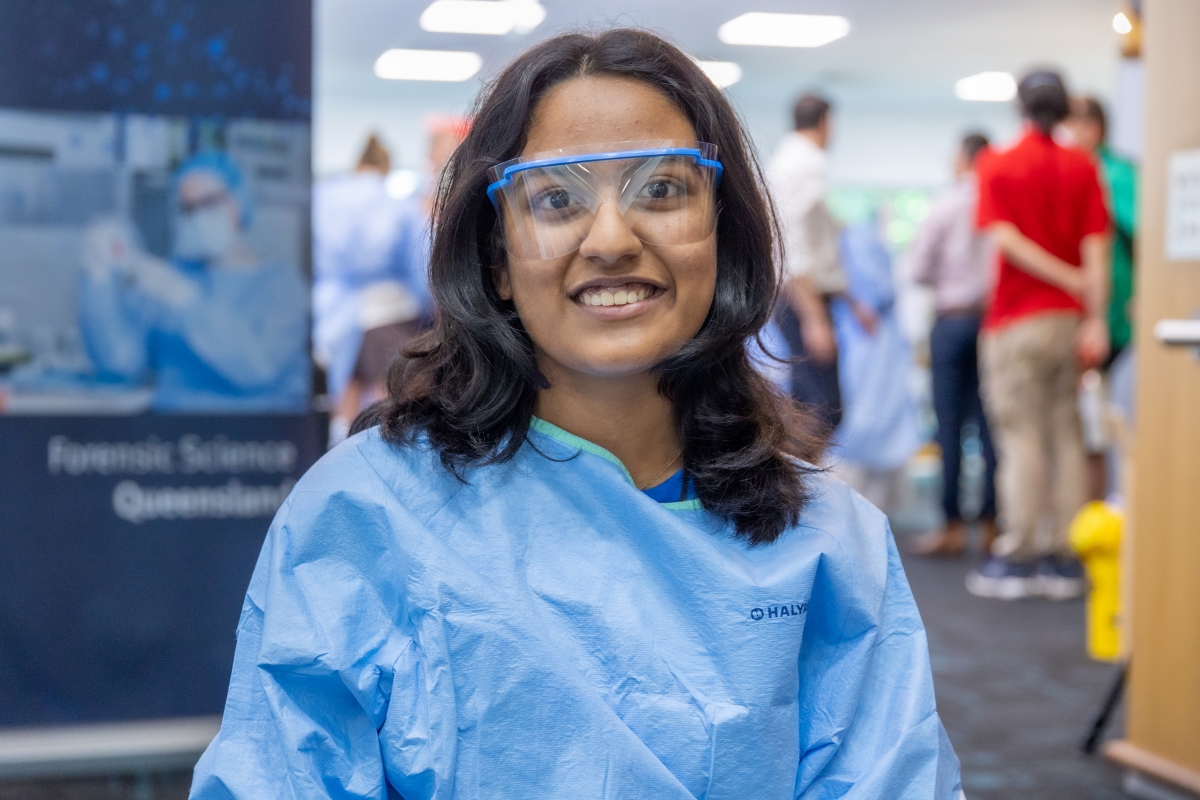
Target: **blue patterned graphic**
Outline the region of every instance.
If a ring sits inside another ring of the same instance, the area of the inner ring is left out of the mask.
[[[304,120],[311,114],[311,4],[303,0],[6,0],[0,4],[0,105],[12,108],[112,111]]]

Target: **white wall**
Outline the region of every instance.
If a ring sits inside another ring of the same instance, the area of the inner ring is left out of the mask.
[[[932,109],[879,108],[851,102],[839,103],[835,97],[835,113],[830,152],[832,181],[835,185],[880,188],[920,188],[940,186],[950,182],[952,159],[962,135],[972,131],[982,131],[997,143],[1002,144],[1012,139],[1020,129],[1017,117],[1010,104],[965,103]],[[744,117],[763,158],[768,158],[778,140],[790,126],[789,98],[782,98],[782,111],[762,106],[756,109],[741,104]]]
[[[1001,143],[1014,135],[1019,125],[1010,104],[952,102],[933,108],[884,107],[851,100],[838,103],[831,154],[833,182],[845,185],[908,188],[942,185],[950,179],[950,164],[957,141],[968,130],[982,130]],[[392,150],[394,166],[420,170],[424,165],[426,142],[423,122],[430,114],[468,114],[480,83],[474,80],[462,84],[394,82],[328,71],[318,73],[314,122],[314,172],[319,177],[351,169],[369,133],[377,131]],[[741,113],[764,161],[789,125],[791,96],[774,97],[739,92],[737,85],[730,90],[730,98]]]
[[[424,118],[431,114],[466,114],[481,85],[479,78],[463,83],[389,82],[373,76],[373,60],[390,46],[478,51],[484,59],[483,77],[493,75],[517,54],[541,39],[578,27],[596,29],[615,24],[642,26],[664,33],[687,51],[709,58],[735,60],[745,69],[745,79],[727,92],[747,120],[754,141],[768,154],[789,124],[789,106],[800,89],[820,86],[835,99],[839,113],[833,152],[833,175],[836,183],[881,187],[918,187],[945,183],[955,140],[966,130],[980,127],[1004,141],[1017,130],[1010,104],[966,103],[953,98],[953,81],[977,71],[999,69],[1020,72],[1036,64],[1062,67],[1072,89],[1111,98],[1118,93],[1118,39],[1111,26],[1115,0],[975,0],[922,0],[916,4],[882,0],[817,0],[812,9],[844,14],[853,21],[851,35],[826,47],[811,49],[739,47],[721,44],[715,34],[720,21],[742,11],[721,0],[545,0],[547,19],[533,34],[496,37],[422,32],[416,21],[428,0],[315,0],[314,167],[318,177],[351,168],[367,135],[376,130],[391,145],[396,166],[420,170],[425,160]],[[791,0],[768,0],[762,10],[793,10]]]
[[[423,121],[430,114],[467,114],[480,84],[476,80],[460,83],[435,83],[381,80],[369,73],[364,75],[330,69],[317,71],[314,89],[314,173],[317,178],[353,169],[369,133],[379,133],[391,151],[394,168],[422,169],[425,163],[427,145]]]

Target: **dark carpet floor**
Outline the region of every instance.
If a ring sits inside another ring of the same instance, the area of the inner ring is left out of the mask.
[[[1114,666],[1090,661],[1085,654],[1084,602],[1055,602],[1039,599],[1008,602],[975,598],[966,592],[963,578],[973,562],[905,558],[909,580],[927,628],[940,714],[962,763],[964,790],[969,800],[1119,800],[1126,797],[1120,790],[1120,771],[1100,757],[1083,757],[1079,747],[1115,676]],[[1109,734],[1119,729],[1119,716]]]

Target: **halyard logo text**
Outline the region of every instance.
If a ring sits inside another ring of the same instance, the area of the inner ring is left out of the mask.
[[[808,602],[803,603],[779,606],[770,606],[765,609],[757,607],[750,610],[750,616],[752,620],[757,621],[764,619],[773,619],[785,617],[796,617],[804,615],[807,610]]]

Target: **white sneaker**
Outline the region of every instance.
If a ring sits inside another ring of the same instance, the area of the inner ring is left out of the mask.
[[[993,556],[979,568],[968,573],[965,580],[967,590],[973,595],[985,598],[1008,600],[1020,599],[1036,594],[1034,565],[1026,563],[1011,561],[1003,557]]]
[[[1075,558],[1060,556],[1049,556],[1039,561],[1033,581],[1033,589],[1036,594],[1057,601],[1075,599],[1084,595],[1087,590],[1087,582],[1082,565]]]

